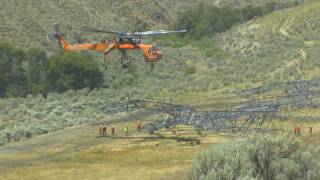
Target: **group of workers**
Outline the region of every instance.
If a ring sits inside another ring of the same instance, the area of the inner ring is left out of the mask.
[[[105,125],[100,125],[98,130],[99,132],[99,136],[107,136],[107,126]],[[110,129],[110,133],[113,137],[115,134],[115,128],[113,125]]]
[[[101,124],[99,127],[98,132],[99,130],[99,136],[107,136],[107,126]],[[293,133],[294,136],[298,137],[302,136],[301,129],[300,125],[296,125],[294,128]],[[111,136],[115,136],[116,131],[116,127],[112,125],[110,129],[110,134]],[[138,123],[136,127],[138,133],[142,132],[143,126],[141,123]],[[124,135],[127,136],[128,136],[129,129],[128,125],[124,127]],[[312,136],[313,130],[313,128],[311,127],[309,127],[309,135]],[[290,128],[288,128],[288,134],[291,135],[292,135],[292,129]],[[174,130],[172,130],[173,135],[176,136],[176,131]],[[198,135],[201,135],[201,131],[198,131]]]
[[[294,136],[298,137],[302,136],[301,129],[300,125],[296,125],[294,128],[293,132]],[[309,135],[312,136],[313,132],[313,128],[311,127],[309,127]],[[292,133],[292,131],[289,127],[288,132],[288,134],[291,135]]]
[[[105,125],[100,124],[98,131],[99,134],[97,135],[102,136],[107,136],[107,126]],[[111,136],[115,136],[116,132],[116,127],[112,125],[110,129],[110,134]],[[143,127],[141,123],[138,123],[137,126],[137,130],[138,132],[142,132]],[[127,136],[128,136],[129,128],[128,126],[129,125],[125,126],[123,130],[124,130],[124,135]]]

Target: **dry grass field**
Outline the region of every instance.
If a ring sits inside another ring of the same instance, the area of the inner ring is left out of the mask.
[[[206,149],[208,146],[232,140],[242,140],[257,135],[254,131],[244,136],[240,133],[223,132],[215,133],[210,133],[206,132],[201,136],[197,135],[190,127],[184,126],[176,126],[177,138],[184,139],[196,138],[200,140],[200,144],[183,141],[177,142],[171,131],[164,129],[157,131],[155,135],[151,135],[146,132],[138,133],[135,127],[139,121],[126,119],[124,114],[123,119],[112,123],[117,129],[115,137],[97,137],[97,132],[98,124],[87,124],[69,128],[49,134],[40,136],[27,140],[9,144],[0,148],[0,163],[1,177],[4,179],[134,179],[187,179],[190,170],[192,166],[192,162],[196,155]],[[291,121],[274,121],[272,128],[276,127],[279,131],[271,131],[281,136],[287,136],[286,128],[294,127],[298,122],[302,128],[303,137],[300,138],[304,145],[319,145],[319,140],[320,122],[312,121],[307,122]],[[315,132],[313,137],[308,136],[308,126],[313,126]],[[127,124],[129,127],[129,136],[125,138],[123,129]],[[153,116],[142,118],[140,122],[147,123]],[[110,127],[111,123],[107,120],[103,122]]]
[[[41,136],[28,140],[11,144],[0,148],[0,166],[2,178],[7,179],[109,179],[186,179],[194,157],[202,150],[210,144],[224,141],[228,138],[218,135],[209,135],[205,137],[198,137],[194,131],[187,127],[176,127],[178,137],[191,138],[198,138],[202,140],[200,145],[192,144],[189,142],[176,142],[170,130],[164,130],[158,131],[163,136],[153,135],[144,132],[140,134],[136,132],[135,125],[138,122],[123,122],[114,124],[117,128],[117,133],[115,137],[97,137],[97,125],[83,125],[67,129],[50,134]],[[123,129],[125,125],[129,125],[129,137],[124,137]]]

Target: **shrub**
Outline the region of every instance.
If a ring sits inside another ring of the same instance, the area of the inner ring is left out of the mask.
[[[196,73],[196,67],[194,66],[188,66],[185,71],[186,76],[187,75],[191,75],[195,73]]]
[[[320,159],[319,150],[307,150],[303,151],[300,147],[298,141],[281,138],[276,138],[272,136],[265,136],[243,142],[234,142],[213,146],[199,156],[194,162],[192,171],[190,174],[189,179],[199,179],[203,180],[210,179],[289,179],[317,179],[320,175],[318,170],[320,166]]]

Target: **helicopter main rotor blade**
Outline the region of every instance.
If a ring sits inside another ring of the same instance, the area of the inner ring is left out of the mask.
[[[114,34],[119,35],[123,35],[126,33],[115,31],[109,31],[97,29],[93,28],[85,27],[74,28],[72,27],[69,29],[72,29],[84,31],[97,33],[101,33]]]
[[[188,31],[186,30],[179,30],[175,31],[159,30],[154,30],[156,31],[151,31],[139,32],[135,32],[131,34],[138,36],[149,35],[157,35],[162,34],[177,33],[183,33]]]
[[[134,36],[141,37],[145,35],[158,35],[162,34],[177,33],[183,33],[188,31],[186,30],[178,30],[174,31],[162,30],[149,31],[139,32],[132,32],[134,33],[129,32],[111,31],[102,30],[93,28],[86,27],[82,27],[76,28],[72,27],[69,29],[74,29],[84,31],[97,33],[101,33],[114,34],[120,36]]]

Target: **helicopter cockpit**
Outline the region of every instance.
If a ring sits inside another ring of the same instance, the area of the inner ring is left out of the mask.
[[[146,63],[147,62],[154,62],[160,60],[162,56],[161,51],[157,48],[153,46],[152,46],[146,50],[145,50],[144,54]]]

